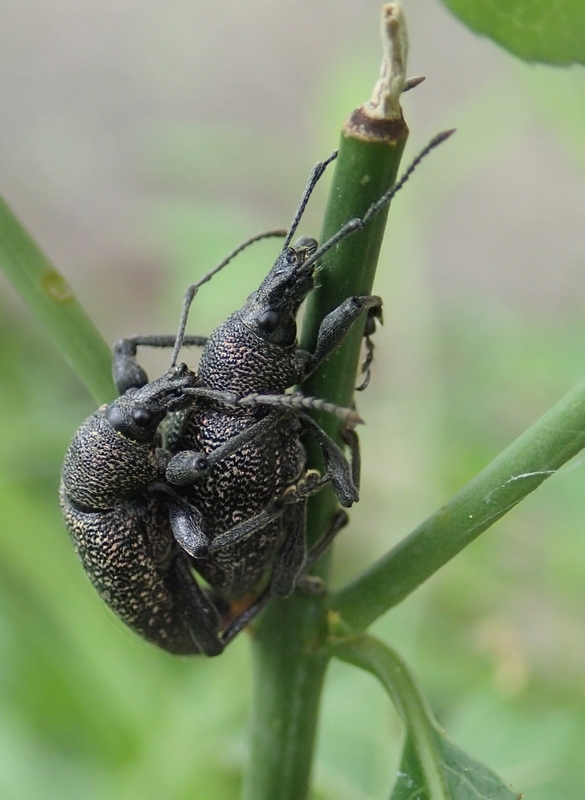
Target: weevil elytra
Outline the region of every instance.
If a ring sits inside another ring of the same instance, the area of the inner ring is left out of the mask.
[[[198,287],[224,266],[241,247],[186,292],[178,336],[146,336],[123,340],[114,348],[114,375],[121,397],[96,411],[78,430],[65,457],[60,494],[65,521],[88,576],[107,605],[140,636],[172,653],[217,655],[272,596],[289,596],[305,571],[343,521],[341,516],[310,554],[305,551],[305,511],[308,496],[330,483],[344,508],[358,500],[357,437],[351,436],[353,464],[304,410],[317,407],[344,417],[351,427],[358,419],[355,412],[286,391],[303,382],[340,344],[355,320],[366,312],[372,321],[379,313],[381,301],[377,296],[349,297],[322,320],[314,354],[301,350],[296,343],[296,313],[313,286],[318,260],[330,248],[365,225],[396,194],[421,159],[445,137],[436,137],[410,166],[403,178],[359,219],[351,220],[321,246],[309,238],[290,245],[313,187],[335,155],[315,167],[275,265],[245,304],[207,337],[183,335],[190,306]],[[152,383],[136,360],[137,346],[174,347],[171,369]],[[301,433],[313,437],[321,449],[325,466],[324,476],[306,469]],[[203,347],[197,374],[176,361],[182,344]],[[194,570],[208,582],[209,589],[200,588]],[[232,609],[243,605],[246,609],[233,617]]]

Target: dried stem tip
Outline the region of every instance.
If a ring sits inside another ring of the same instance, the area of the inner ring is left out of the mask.
[[[393,120],[402,118],[402,113],[400,105],[400,97],[405,87],[406,79],[406,65],[408,49],[408,41],[405,18],[401,6],[397,3],[390,3],[382,6],[381,21],[381,29],[383,49],[383,58],[379,78],[373,90],[371,98],[362,108],[365,114],[375,119],[382,120]]]
[[[351,113],[344,123],[343,132],[345,136],[368,142],[385,143],[394,146],[400,141],[404,142],[408,134],[408,129],[404,121],[400,104],[400,96],[405,89],[411,88],[406,79],[406,63],[408,44],[405,19],[401,7],[397,2],[382,6],[382,27],[383,58],[379,78],[374,88],[370,100]],[[421,79],[415,78],[412,85],[416,85]]]

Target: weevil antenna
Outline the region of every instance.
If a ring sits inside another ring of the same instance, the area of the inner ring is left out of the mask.
[[[311,173],[306,187],[304,191],[300,202],[284,242],[283,249],[288,247],[295,233],[311,195],[317,183],[323,174],[328,165],[337,158],[338,152],[334,151],[330,157],[324,161],[316,164]]]
[[[346,408],[328,402],[323,399],[304,395],[298,392],[290,394],[264,394],[254,393],[240,397],[230,391],[215,390],[204,387],[187,387],[183,389],[184,394],[241,408],[260,407],[279,407],[301,412],[306,409],[323,411],[338,417],[352,426],[363,424],[363,420],[354,409]]]
[[[379,212],[381,208],[388,204],[403,187],[422,160],[436,147],[446,140],[454,133],[456,129],[450,129],[436,135],[416,157],[404,173],[398,182],[393,185],[390,189],[368,208],[363,217],[351,219],[335,234],[320,246],[303,264],[303,269],[309,268],[329,250],[351,234],[364,228],[373,216]]]
[[[328,402],[320,398],[302,395],[299,393],[276,395],[251,394],[237,399],[237,405],[242,407],[271,406],[287,408],[298,411],[306,409],[323,411],[338,417],[350,425],[363,424],[363,420],[354,409],[345,408]]]
[[[196,282],[188,287],[185,293],[183,303],[179,327],[172,356],[171,367],[175,365],[184,339],[186,325],[190,308],[200,286],[207,282],[220,271],[240,253],[249,246],[254,243],[263,239],[270,238],[283,237],[287,236],[287,230],[280,228],[261,233],[249,238],[232,251],[215,267]]]

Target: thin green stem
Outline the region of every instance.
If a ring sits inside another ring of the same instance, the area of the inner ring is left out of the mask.
[[[585,446],[585,380],[577,386],[545,414],[442,507],[355,581],[330,597],[331,608],[338,611],[345,623],[354,629],[364,629],[380,616],[405,598],[429,577],[542,483]]]
[[[440,731],[431,711],[420,691],[413,676],[405,663],[393,649],[373,637],[364,634],[354,637],[349,637],[330,649],[332,654],[341,660],[345,661],[371,673],[380,681],[388,693],[407,730],[420,762],[425,785],[432,800],[449,800],[452,796],[445,785],[440,754],[436,745],[436,738]]]
[[[449,740],[436,721],[407,665],[393,649],[373,637],[363,634],[348,635],[340,621],[333,619],[341,633],[341,639],[332,639],[328,649],[331,654],[374,675],[389,694],[405,727],[404,745],[396,781],[391,796],[391,800],[402,800],[418,798],[422,800],[469,800],[473,797],[495,800],[520,800],[520,796],[501,778],[489,768],[468,755]]]
[[[369,140],[356,135],[355,131],[348,122],[342,134],[320,241],[326,241],[349,220],[360,216],[394,184],[408,133],[406,125],[402,119],[388,124],[386,139]],[[349,296],[371,294],[388,212],[385,206],[365,229],[346,238],[325,255],[318,273],[318,287],[309,297],[301,341],[301,348],[314,352],[321,320]],[[365,316],[355,323],[342,344],[302,387],[305,394],[324,398],[341,406],[351,406],[365,323]],[[336,500],[331,490],[325,490],[309,502],[308,538],[310,542],[318,539],[336,507]],[[342,423],[329,415],[315,414],[316,419],[324,430],[341,444],[340,433]],[[314,448],[309,450],[309,466],[322,467],[319,452]]]
[[[45,326],[59,348],[98,403],[111,401],[116,395],[111,374],[111,352],[99,332],[76,299],[68,283],[56,269],[27,232],[5,202],[0,197],[0,266],[34,313]]]

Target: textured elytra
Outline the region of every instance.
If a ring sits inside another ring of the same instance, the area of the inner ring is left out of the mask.
[[[139,490],[148,486],[165,474],[156,456],[156,451],[151,444],[141,444],[126,438],[111,427],[100,410],[85,421],[76,432],[65,457],[63,472],[67,485],[67,494],[79,508],[86,508],[90,510],[109,509],[126,498],[134,497]]]
[[[178,545],[172,533],[167,505],[159,494],[167,457],[159,448],[160,438],[157,428],[168,412],[180,407],[182,389],[195,383],[197,377],[182,365],[142,388],[128,392],[108,407],[102,407],[78,428],[66,454],[62,474],[60,501],[65,521],[77,553],[88,576],[102,598],[117,616],[142,637],[173,653],[195,654],[201,651],[194,633],[199,623],[195,620],[190,589],[183,576],[189,574],[188,558]],[[113,427],[107,416],[116,409],[119,422],[125,414],[127,423],[132,429],[133,411],[146,409],[151,412],[148,424],[137,425],[136,434],[142,442],[123,434]],[[214,615],[209,625],[217,626]]]
[[[206,529],[212,540],[238,523],[256,516],[298,479],[305,465],[305,451],[299,440],[298,425],[295,420],[286,419],[258,441],[252,441],[213,467],[208,474],[183,491],[184,496],[196,505],[203,515]],[[257,588],[274,562],[286,533],[281,519],[255,532],[252,540],[245,540],[217,551],[211,559],[201,558],[196,560],[196,569],[212,586],[228,599],[237,598]],[[210,410],[193,412],[181,438],[175,446],[179,449],[191,448],[204,453],[209,453],[241,431],[257,422],[262,413],[238,412],[228,414]]]
[[[161,473],[153,449],[126,439],[111,428],[100,411],[88,419],[77,432],[66,455],[60,492],[62,512],[79,558],[92,583],[104,601],[118,617],[142,637],[173,653],[192,654],[200,652],[190,633],[189,606],[173,569],[173,560],[186,557],[179,550],[171,530],[167,508],[154,493],[143,492]]]
[[[305,451],[299,439],[299,423],[294,419],[286,418],[259,441],[252,441],[212,468],[209,474],[184,491],[185,497],[196,505],[203,515],[206,529],[212,540],[238,523],[259,514],[300,477],[305,463]],[[234,391],[240,396],[250,393],[281,393],[299,379],[299,363],[296,346],[284,347],[266,342],[243,323],[239,312],[235,312],[212,333],[202,353],[199,366],[199,378],[202,384],[211,388]],[[251,541],[245,540],[214,553],[213,559],[196,559],[196,570],[229,600],[257,589],[274,562],[286,533],[281,519],[257,531]],[[269,413],[265,410],[247,411],[195,410],[190,414],[181,436],[173,444],[172,451],[191,449],[207,454]]]

